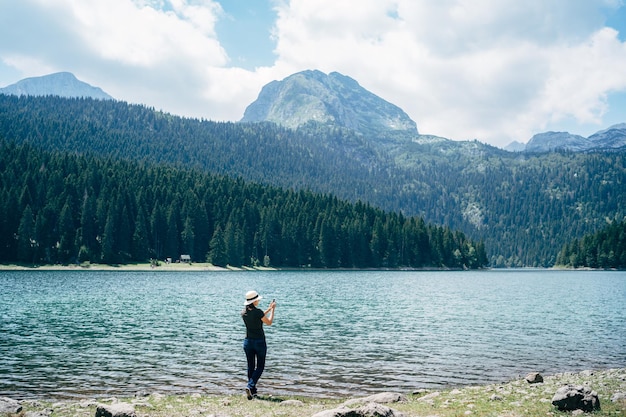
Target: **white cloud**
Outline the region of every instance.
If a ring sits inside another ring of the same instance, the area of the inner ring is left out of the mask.
[[[0,61],[13,72],[19,71],[24,77],[69,70],[83,80],[100,87],[117,98],[154,107],[182,115],[220,120],[238,120],[265,83],[305,69],[341,72],[357,80],[364,87],[404,109],[418,124],[419,131],[457,139],[473,139],[504,146],[512,140],[527,141],[532,135],[564,120],[601,125],[607,106],[607,94],[626,90],[626,46],[612,29],[603,28],[603,10],[622,5],[621,0],[445,0],[275,0],[279,18],[275,21],[276,59],[274,65],[250,71],[233,67],[214,30],[217,20],[228,18],[217,0],[22,0],[15,2],[0,0]]]
[[[546,81],[544,89],[539,97],[539,104],[544,113],[550,113],[552,118],[558,120],[570,115],[585,123],[600,123],[602,117],[606,110],[606,96],[611,91],[626,90],[626,45],[617,39],[617,33],[613,29],[605,28],[593,34],[587,42],[568,48],[552,51],[551,69],[550,76]]]
[[[339,71],[356,78],[362,85],[404,109],[415,119],[421,131],[457,139],[475,138],[500,145],[516,140],[526,141],[538,129],[548,126],[551,120],[571,116],[581,122],[600,121],[603,100],[608,91],[626,91],[626,72],[623,68],[624,46],[610,30],[602,29],[601,7],[611,7],[613,2],[579,0],[566,2],[558,1],[452,0],[435,2],[410,0],[364,0],[357,2],[337,0],[293,0],[281,6],[277,28],[279,61],[293,69],[314,68]]]
[[[17,68],[27,77],[63,70],[73,72],[81,79],[99,86],[116,98],[137,103],[143,103],[180,114],[207,117],[211,114],[211,103],[206,96],[211,84],[219,81],[207,77],[207,68],[223,67],[228,64],[228,57],[216,38],[214,26],[221,11],[219,4],[212,1],[194,1],[174,0],[170,2],[119,0],[95,1],[73,0],[22,0],[11,11],[20,19],[3,27],[4,34],[21,32],[28,40],[1,36],[0,53],[4,63]]]

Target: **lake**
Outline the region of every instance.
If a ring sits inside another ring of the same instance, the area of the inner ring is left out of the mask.
[[[626,367],[626,272],[596,271],[508,270],[470,271],[287,271],[249,272],[139,272],[83,271],[0,271],[0,395],[16,398],[73,398],[133,395],[139,391],[170,393],[198,392],[212,394],[244,392],[246,363],[242,345],[245,329],[240,315],[246,290],[255,289],[263,296],[262,309],[275,297],[277,304],[275,324],[266,328],[268,351],[267,368],[259,384],[260,394],[295,394],[320,397],[350,395],[391,390],[408,393],[417,389],[503,382],[535,370],[547,374],[569,371]]]

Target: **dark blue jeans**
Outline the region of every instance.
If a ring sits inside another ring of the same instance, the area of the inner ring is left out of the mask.
[[[245,338],[243,344],[243,348],[245,352],[247,360],[247,371],[248,381],[247,386],[254,394],[256,391],[256,385],[264,370],[267,350],[266,339],[261,339]]]

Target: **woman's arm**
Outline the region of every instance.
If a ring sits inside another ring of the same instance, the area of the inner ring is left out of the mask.
[[[274,318],[274,314],[276,305],[275,301],[272,301],[269,306],[267,310],[264,312],[264,316],[261,319],[263,323],[269,326],[271,326],[273,322]]]

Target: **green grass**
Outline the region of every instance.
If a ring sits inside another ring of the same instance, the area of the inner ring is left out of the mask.
[[[615,392],[626,392],[626,368],[604,371],[560,374],[543,378],[545,383],[529,384],[523,378],[500,384],[467,387],[407,395],[408,401],[385,405],[403,413],[407,416],[429,416],[446,417],[461,416],[508,417],[567,416],[572,414],[558,411],[551,403],[552,397],[558,388],[566,384],[587,385],[599,394],[601,411],[594,413],[593,417],[606,416],[626,416],[626,402],[614,403],[609,400]],[[253,417],[308,417],[318,412],[339,407],[349,398],[326,399],[289,396],[263,397],[249,401],[242,395],[171,395],[165,396],[155,394],[142,398],[118,399],[122,401],[133,403],[138,417],[206,416]],[[97,400],[85,400],[81,402],[59,402],[45,401],[23,402],[23,410],[18,416],[22,417],[29,411],[40,412],[52,408],[53,416],[76,417],[94,417]],[[284,400],[299,400],[300,404],[292,405],[280,404]],[[99,403],[110,403],[110,399]]]

